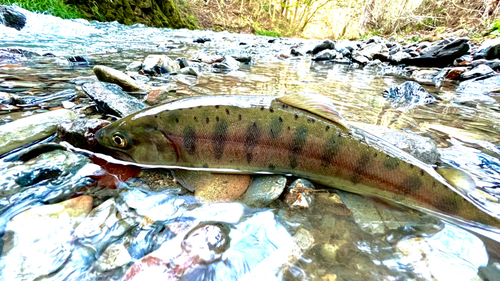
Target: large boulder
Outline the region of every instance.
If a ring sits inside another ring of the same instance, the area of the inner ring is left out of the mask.
[[[444,67],[452,64],[454,60],[468,53],[470,48],[469,44],[469,40],[466,38],[460,38],[451,42],[443,41],[445,43],[434,45],[424,49],[421,53],[421,57],[410,58],[401,60],[400,63],[402,64],[418,66],[427,67]]]
[[[20,12],[11,7],[0,5],[0,24],[13,28],[17,30],[21,30],[25,25],[26,23],[26,16]]]

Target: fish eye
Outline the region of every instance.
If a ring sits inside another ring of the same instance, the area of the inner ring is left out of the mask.
[[[123,134],[119,133],[114,133],[112,136],[112,141],[115,146],[121,148],[125,148],[127,147],[129,143],[127,139]]]

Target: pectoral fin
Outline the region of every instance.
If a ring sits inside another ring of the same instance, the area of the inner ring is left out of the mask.
[[[306,93],[302,93],[300,94],[296,94],[283,96],[276,99],[278,101],[293,107],[305,110],[312,113],[329,120],[339,125],[345,129],[349,130],[350,127],[346,120],[342,118],[338,111],[334,105],[332,100],[320,94]]]
[[[476,189],[476,185],[474,180],[466,173],[460,170],[453,168],[437,168],[436,170],[441,176],[447,180],[449,184],[458,189],[467,192],[471,192]]]

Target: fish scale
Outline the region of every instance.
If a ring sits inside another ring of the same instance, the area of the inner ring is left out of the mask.
[[[321,106],[314,109],[314,96],[304,95],[297,100],[306,99],[304,108],[297,108],[294,103],[274,98],[251,97],[218,97],[194,98],[155,107],[133,114],[112,124],[98,132],[97,137],[101,144],[117,152],[122,159],[143,164],[156,165],[166,165],[213,170],[230,169],[245,173],[270,172],[280,174],[290,174],[308,179],[324,185],[364,195],[380,197],[415,208],[428,210],[456,218],[477,222],[498,228],[500,224],[498,220],[482,211],[455,191],[454,187],[431,168],[406,153],[391,146],[386,147],[381,140],[357,128],[349,127],[341,120],[327,112],[322,101]],[[130,145],[119,147],[113,141],[117,135]]]

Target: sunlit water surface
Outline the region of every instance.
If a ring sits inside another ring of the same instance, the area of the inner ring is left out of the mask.
[[[312,209],[292,211],[278,201],[269,209],[251,209],[237,203],[202,205],[189,196],[177,196],[177,191],[147,192],[123,184],[109,205],[116,209],[122,219],[109,222],[106,231],[87,235],[80,233],[48,239],[68,240],[57,253],[46,253],[42,241],[17,251],[39,252],[46,261],[24,266],[29,271],[30,267],[46,270],[43,278],[58,280],[120,280],[132,263],[110,270],[97,265],[98,258],[109,245],[126,245],[133,262],[166,247],[179,248],[179,238],[186,232],[173,230],[172,223],[185,222],[184,229],[205,221],[217,221],[230,227],[231,244],[221,258],[211,260],[184,275],[178,273],[158,273],[157,278],[172,280],[219,280],[241,279],[332,280],[334,273],[341,280],[500,280],[499,245],[455,226],[426,215],[416,215],[414,211],[403,211],[340,192],[340,197],[354,203],[349,207],[354,215],[333,203],[333,191],[319,193]],[[302,39],[280,39],[275,43],[268,43],[269,38],[250,35],[150,28],[141,25],[127,26],[116,23],[90,23],[79,20],[71,21],[25,12],[29,14],[27,25],[21,32],[0,26],[0,48],[22,48],[43,54],[52,52],[56,57],[36,57],[20,62],[0,62],[0,91],[26,96],[40,96],[75,88],[75,78],[93,75],[92,65],[104,65],[123,70],[132,61],[144,59],[148,54],[166,54],[173,59],[181,57],[193,58],[203,54],[214,55],[237,51],[253,56],[252,64],[242,64],[239,70],[228,73],[204,73],[198,78],[176,76],[164,77],[165,81],[176,84],[179,95],[276,95],[303,92],[315,92],[331,97],[345,119],[416,133],[432,138],[438,145],[442,162],[463,169],[471,174],[480,188],[494,196],[499,196],[500,172],[500,133],[498,96],[458,103],[455,83],[443,82],[437,87],[433,82],[423,83],[426,90],[438,99],[435,103],[404,110],[392,108],[381,92],[410,79],[378,67],[358,68],[351,65],[313,62],[307,57],[278,58],[280,54],[290,55],[290,47],[299,43],[315,44]],[[48,197],[42,187],[31,193],[9,186],[26,201],[12,213],[58,198],[67,190]],[[293,235],[305,228],[314,236],[314,243],[303,255],[293,252]],[[71,159],[80,170],[65,173],[64,181],[72,181],[72,186],[84,185],[85,159]],[[356,218],[356,203],[361,212],[389,212],[394,217],[379,216],[368,222]],[[76,67],[63,58],[82,54],[91,64]],[[14,267],[21,262],[7,256],[2,259],[1,267]],[[4,113],[0,117],[17,119],[29,113],[28,109],[22,112]],[[11,165],[3,165],[3,175],[18,176]],[[213,41],[202,44],[192,43],[198,37],[208,37]],[[144,225],[145,218],[153,219],[155,223]],[[16,166],[20,172],[34,167]],[[5,281],[17,275],[3,275]],[[50,183],[57,187],[62,183]],[[26,275],[26,281],[34,276]]]

